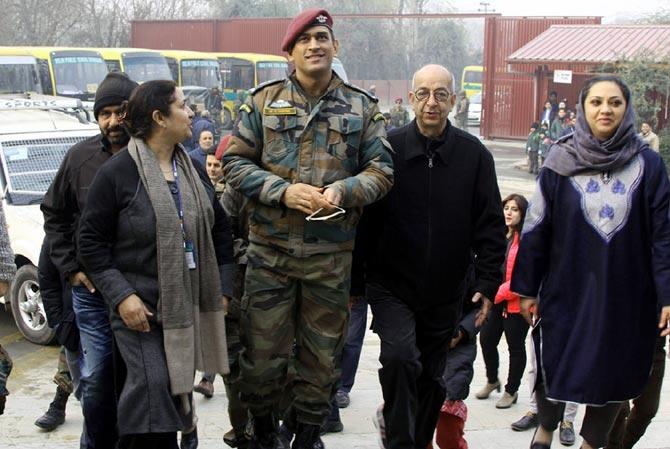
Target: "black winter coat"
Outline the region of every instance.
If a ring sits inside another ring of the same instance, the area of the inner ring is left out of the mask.
[[[79,331],[76,322],[73,309],[71,288],[54,264],[49,254],[50,245],[46,236],[42,245],[38,266],[38,278],[41,296],[49,327],[56,329],[57,342],[71,351],[79,351]]]
[[[366,208],[359,229],[360,255],[364,258],[365,282],[380,284],[416,310],[442,303],[452,304],[449,315],[451,321],[461,316],[461,301],[466,291],[466,274],[474,256],[475,277],[474,289],[492,300],[501,282],[500,267],[504,261],[505,249],[505,228],[493,157],[477,138],[449,124],[440,139],[430,141],[420,134],[416,122],[411,123],[390,133],[388,138],[394,150],[395,183],[389,194],[378,202]]]
[[[50,253],[52,261],[65,278],[83,269],[78,260],[76,243],[79,221],[86,204],[88,190],[98,170],[112,155],[108,142],[102,135],[98,134],[74,145],[68,151],[53,181],[43,199],[41,207],[44,217],[44,229],[50,243]]]

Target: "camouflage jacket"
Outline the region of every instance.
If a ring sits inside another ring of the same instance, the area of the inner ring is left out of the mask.
[[[391,122],[394,127],[401,127],[405,125],[410,122],[409,112],[406,108],[401,105],[397,105],[392,107],[390,111],[391,117]]]
[[[241,107],[231,140],[224,156],[224,174],[228,183],[250,199],[249,236],[250,241],[279,249],[297,257],[353,250],[355,229],[363,206],[379,200],[390,190],[393,182],[393,164],[381,114],[374,98],[362,90],[348,85],[334,74],[327,91],[313,108],[294,77],[267,83],[254,90]],[[308,222],[302,212],[286,208],[280,200],[290,184],[304,183],[320,187],[327,186],[339,189],[342,194],[342,206],[347,210],[343,218],[326,221]]]

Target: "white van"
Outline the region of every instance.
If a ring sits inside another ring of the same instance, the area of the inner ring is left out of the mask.
[[[7,295],[0,302],[11,309],[18,328],[27,340],[39,344],[47,344],[53,340],[54,332],[48,327],[40,293],[37,276],[37,266],[44,233],[43,228],[43,218],[39,206],[67,151],[71,146],[100,132],[98,125],[92,122],[93,118],[78,99],[31,94],[16,94],[12,95],[0,95],[0,190],[11,244],[15,254],[15,259],[18,270]]]

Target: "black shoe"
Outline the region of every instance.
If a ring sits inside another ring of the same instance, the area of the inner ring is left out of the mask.
[[[525,431],[538,426],[538,421],[537,414],[529,412],[517,421],[511,424],[511,428],[516,431]]]
[[[277,449],[277,423],[271,413],[267,415],[253,417],[253,435],[249,445],[249,449]]]
[[[223,435],[223,439],[224,443],[233,448],[247,449],[249,444],[249,439],[244,431],[238,432],[237,433],[235,429],[231,429]]]
[[[572,446],[575,442],[576,438],[573,423],[568,421],[562,421],[560,426],[559,435],[559,440],[562,445],[567,446]]]
[[[285,420],[280,426],[278,431],[277,438],[277,449],[290,449],[292,441],[294,437],[294,432],[286,422]]]
[[[188,433],[181,433],[180,449],[197,449],[199,441],[198,442],[197,427],[192,432]]]
[[[65,419],[65,413],[66,405],[69,395],[69,393],[58,387],[54,399],[50,404],[48,410],[33,423],[38,427],[47,431],[52,431],[64,423]]]
[[[350,399],[349,395],[346,391],[340,390],[338,390],[335,395],[334,400],[338,408],[345,408],[349,406],[350,404]]]
[[[343,425],[340,419],[335,420],[326,420],[320,429],[320,435],[323,435],[327,433],[338,433],[343,431]]]
[[[321,426],[312,424],[306,424],[298,422],[298,428],[292,445],[292,449],[326,449],[320,437],[320,432]]]
[[[551,449],[551,448],[550,444],[547,444],[538,442],[534,442],[539,427],[537,427],[534,434],[533,433],[533,437],[531,440],[531,444],[530,449]]]

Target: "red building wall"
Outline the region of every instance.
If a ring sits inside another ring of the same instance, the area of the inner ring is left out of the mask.
[[[484,75],[481,134],[486,138],[523,139],[527,136],[530,124],[536,119],[536,105],[545,99],[537,97],[538,87],[536,83],[543,81],[533,73],[520,73],[512,72],[506,61],[510,55],[553,25],[558,24],[600,24],[600,17],[494,17],[485,18]]]

